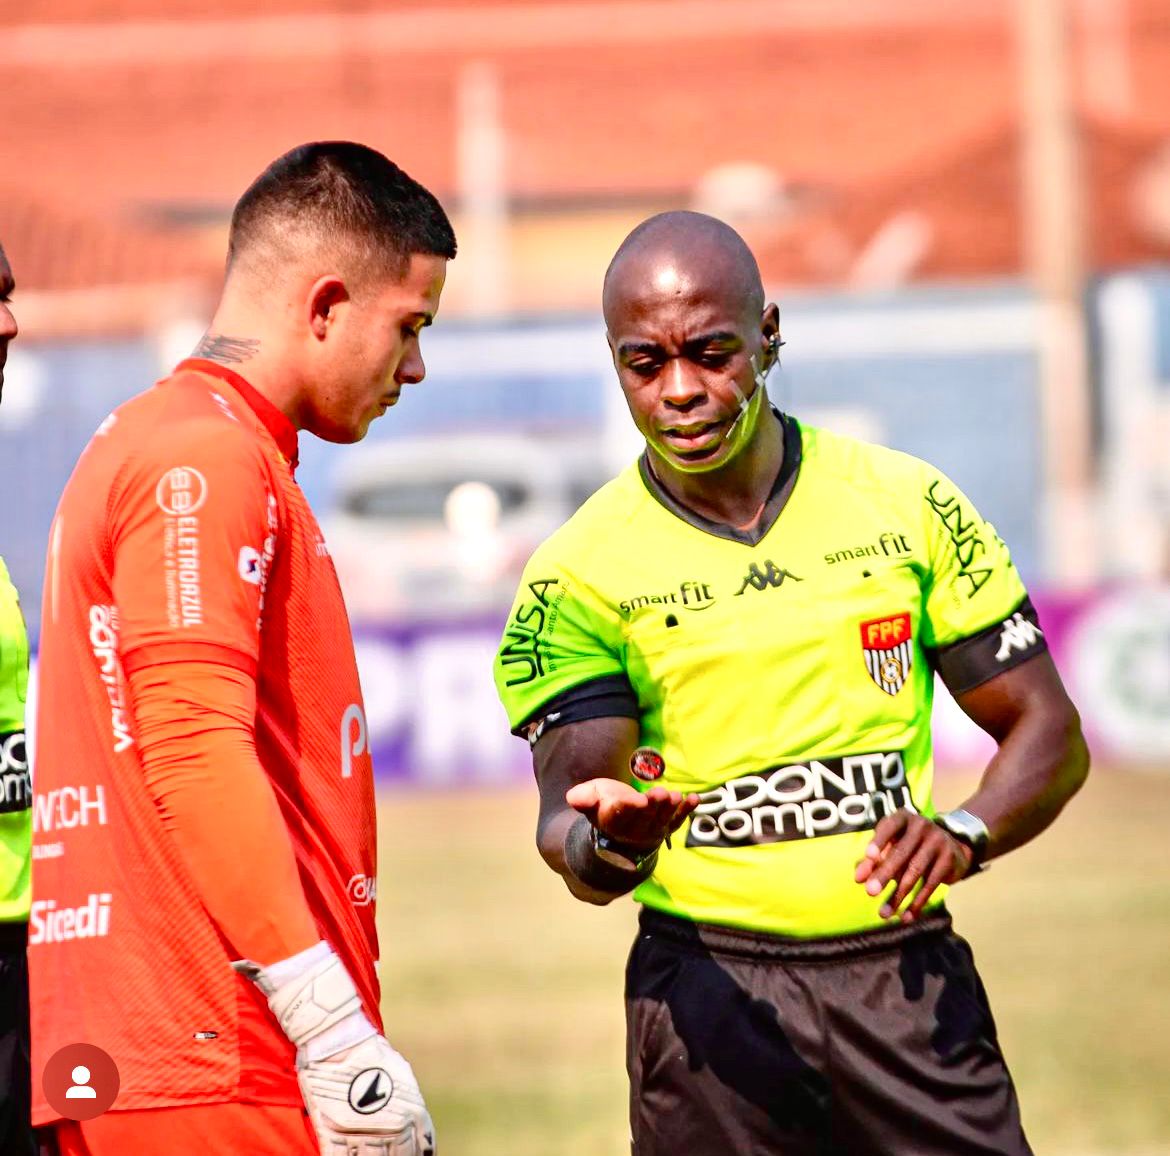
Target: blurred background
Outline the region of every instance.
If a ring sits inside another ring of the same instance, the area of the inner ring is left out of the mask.
[[[952,901],[981,955],[1038,1152],[1170,1154],[1170,898],[1164,840],[1170,817],[1170,3],[1160,0],[99,0],[0,0],[0,237],[15,271],[21,336],[11,349],[0,426],[0,548],[22,593],[35,644],[46,530],[78,452],[106,413],[187,355],[204,329],[219,287],[233,200],[273,157],[304,140],[347,137],[378,147],[441,196],[460,236],[437,327],[423,338],[429,375],[355,448],[304,441],[299,476],[328,537],[354,622],[376,765],[386,800],[382,913],[389,1036],[415,1059],[449,1152],[605,1154],[624,1151],[620,975],[632,905],[599,911],[575,906],[530,850],[535,807],[526,747],[509,736],[490,681],[490,659],[517,576],[532,547],[639,451],[607,357],[599,310],[601,275],[619,241],[645,215],[680,206],[711,212],[738,227],[757,255],[787,343],[771,395],[799,417],[928,457],[958,481],[1013,549],[1089,733],[1098,770],[1065,822]],[[990,748],[944,695],[936,716],[942,799],[960,798]]]

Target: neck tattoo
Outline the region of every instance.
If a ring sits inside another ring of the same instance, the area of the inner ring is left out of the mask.
[[[201,340],[194,351],[192,356],[212,360],[226,364],[238,364],[251,358],[259,352],[260,343],[259,339],[236,337],[207,333]]]

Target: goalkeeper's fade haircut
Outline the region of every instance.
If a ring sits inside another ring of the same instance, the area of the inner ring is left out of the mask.
[[[415,253],[451,259],[456,255],[456,238],[449,219],[435,196],[378,151],[354,142],[328,141],[303,144],[273,161],[242,195],[233,211],[228,244],[227,269],[229,274],[244,264],[265,271],[312,246],[349,258],[355,273],[404,278]]]

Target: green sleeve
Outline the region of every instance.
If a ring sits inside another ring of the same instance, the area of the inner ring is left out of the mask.
[[[526,567],[495,659],[494,670],[497,689],[513,729],[519,727],[552,698],[573,687],[595,679],[624,673],[623,652],[620,619],[596,592],[563,565],[545,561],[545,551],[538,551]]]
[[[1012,561],[1007,546],[956,485],[939,472],[925,466],[923,477],[923,514],[929,558],[923,636],[925,646],[938,649],[979,632],[1008,617],[1026,597],[1025,587]]]

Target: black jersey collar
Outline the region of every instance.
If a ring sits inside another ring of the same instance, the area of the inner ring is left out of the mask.
[[[782,413],[773,407],[772,411],[781,423],[783,431],[783,461],[759,520],[754,528],[746,531],[708,519],[678,502],[661,484],[649,466],[649,448],[638,458],[638,467],[643,482],[650,494],[669,511],[693,527],[716,536],[750,546],[758,544],[771,530],[788,501],[794,487],[802,459],[802,442],[799,424],[790,416]]]

